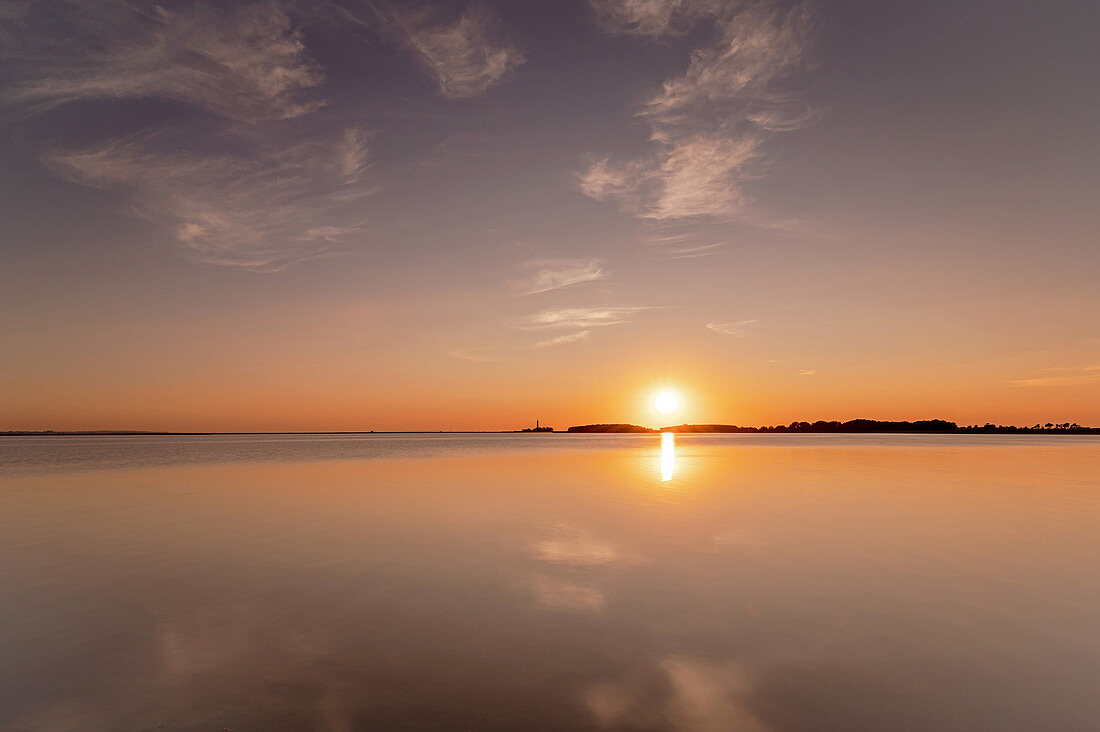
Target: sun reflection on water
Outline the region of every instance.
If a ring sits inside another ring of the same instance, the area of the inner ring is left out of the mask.
[[[663,432],[661,438],[661,450],[660,463],[662,482],[671,480],[675,471],[675,437],[673,432]]]

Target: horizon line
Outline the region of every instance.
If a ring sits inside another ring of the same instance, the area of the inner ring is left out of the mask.
[[[187,430],[183,431],[165,430],[107,429],[18,429],[0,430],[0,436],[213,436],[240,435],[354,435],[379,434],[623,434],[612,431],[602,432],[586,430],[569,431],[580,427],[613,426],[640,428],[652,432],[674,431],[678,428],[695,427],[724,427],[775,434],[792,433],[815,433],[808,429],[791,429],[796,425],[835,424],[840,426],[854,422],[868,422],[886,425],[902,423],[917,424],[922,423],[943,422],[952,426],[942,430],[913,430],[920,433],[950,433],[955,430],[978,431],[985,429],[1045,432],[1095,430],[1100,428],[1076,423],[1038,423],[1034,426],[1002,425],[993,423],[962,425],[950,420],[879,420],[864,418],[857,418],[850,420],[818,420],[811,422],[796,420],[788,424],[750,426],[721,423],[686,423],[656,427],[646,427],[629,423],[592,423],[572,426],[566,429],[546,428],[537,431],[531,428],[506,429],[368,430]],[[906,430],[895,430],[900,434]],[[695,434],[706,434],[704,430]]]

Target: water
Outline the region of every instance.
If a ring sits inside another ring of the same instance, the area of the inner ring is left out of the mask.
[[[1100,718],[1100,438],[1076,436],[706,435],[490,435],[366,435],[358,436],[96,437],[0,438],[0,730],[682,729],[691,730],[1092,730]]]

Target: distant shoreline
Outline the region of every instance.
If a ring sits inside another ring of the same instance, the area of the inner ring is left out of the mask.
[[[1075,423],[1049,423],[1028,427],[992,424],[961,426],[954,422],[943,420],[891,421],[857,419],[844,422],[835,421],[799,422],[783,425],[754,427],[722,424],[686,424],[656,428],[648,428],[631,424],[595,424],[570,427],[567,431],[571,433],[648,433],[667,432],[689,434],[728,434],[735,433],[758,434],[1048,434],[1100,434],[1100,428],[1082,426]]]
[[[753,435],[1100,435],[1100,427],[1085,427],[1072,423],[1037,425],[1033,427],[1020,427],[1013,425],[961,425],[942,419],[921,419],[914,422],[890,422],[878,419],[849,419],[848,422],[793,422],[789,425],[776,425],[772,427],[742,427],[738,425],[678,425],[656,428],[625,424],[591,425],[578,425],[565,430],[572,434],[606,434],[625,433],[634,434],[667,433],[698,435],[746,434]]]

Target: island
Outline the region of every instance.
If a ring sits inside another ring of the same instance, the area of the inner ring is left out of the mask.
[[[797,421],[784,425],[754,427],[725,424],[684,424],[653,429],[630,424],[597,424],[573,426],[566,430],[571,433],[635,433],[658,432],[689,433],[921,433],[944,434],[1059,434],[1063,435],[1084,434],[1100,435],[1100,428],[1083,426],[1070,422],[1037,424],[1033,426],[997,425],[990,423],[982,425],[959,425],[955,422],[941,419],[909,421],[894,421],[863,419],[854,419],[846,421]]]

